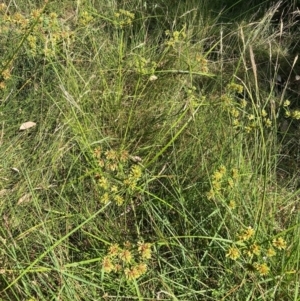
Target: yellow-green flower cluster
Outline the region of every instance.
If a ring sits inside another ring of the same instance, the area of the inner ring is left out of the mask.
[[[243,109],[246,107],[247,102],[243,99],[238,98],[237,95],[243,93],[243,86],[235,83],[231,83],[226,86],[225,93],[222,94],[220,98],[222,107],[228,112],[232,120],[231,122],[234,128],[240,128],[241,126],[241,121]]]
[[[275,238],[272,243],[273,243],[273,246],[279,250],[283,250],[286,249],[287,245],[285,240],[281,237],[277,237],[279,238]]]
[[[170,30],[166,30],[165,32],[166,38],[167,36],[167,40],[165,43],[166,45],[174,48],[177,45],[185,41],[186,37],[187,37],[186,32],[186,26],[182,26],[184,27],[179,31],[175,31],[171,32]]]
[[[234,101],[234,99],[230,96],[226,94],[222,94],[220,100],[221,98],[221,103],[224,104],[225,107],[230,107]]]
[[[205,101],[205,96],[199,96],[199,93],[196,92],[196,87],[192,85],[193,86],[188,86],[184,88],[186,95],[186,103],[184,107],[184,110],[188,108],[193,116],[195,110],[199,105],[201,103],[204,101]]]
[[[243,86],[232,82],[233,83],[228,84],[226,88],[227,92],[230,93],[237,93],[242,94],[244,89],[243,90]]]
[[[290,109],[291,102],[289,100],[285,100],[283,103],[283,107],[285,111],[285,117],[287,118],[296,119],[294,120],[299,120],[300,118],[300,110],[294,110]]]
[[[119,9],[118,12],[115,13],[115,18],[114,22],[116,27],[123,28],[127,26],[131,26],[135,17],[134,13],[131,12],[123,9]]]
[[[260,275],[266,275],[269,273],[270,269],[266,261],[266,258],[271,258],[277,255],[275,249],[280,250],[284,250],[287,246],[286,242],[282,237],[278,237],[274,239],[271,243],[267,243],[267,247],[265,247],[265,243],[259,244],[255,239],[255,231],[251,226],[241,231],[237,236],[239,240],[227,249],[226,257],[227,257],[235,261],[239,260],[247,266],[249,265],[253,267]]]
[[[235,246],[231,246],[231,248],[230,246],[227,252],[226,257],[228,257],[233,260],[237,260],[240,257],[241,253],[240,255],[240,250],[236,247]]]
[[[272,121],[271,121],[269,117],[268,119],[268,114],[265,109],[262,109],[261,111],[261,115],[263,123],[267,128],[270,128],[272,125]]]
[[[152,255],[152,245],[149,243],[140,242],[136,245],[126,242],[123,247],[120,247],[119,244],[112,244],[109,248],[107,254],[102,261],[102,265],[104,272],[109,273],[114,273],[118,276],[124,275],[127,279],[131,281],[136,279],[140,277],[146,273],[148,268],[147,263],[151,259]]]
[[[256,115],[250,112],[251,113],[244,112],[243,115],[237,116],[235,116],[232,112],[231,110],[231,114],[233,118],[233,122],[232,120],[233,126],[237,129],[241,129],[248,133],[252,132],[253,130],[258,129],[261,125],[265,127],[265,128],[269,128],[272,126],[272,122],[270,118],[269,119],[268,114],[265,109],[262,109],[260,113],[261,114]]]
[[[227,204],[230,209],[234,209],[236,206],[236,201],[232,198],[233,190],[237,184],[237,183],[239,179],[239,174],[238,169],[234,168],[233,169],[228,171],[226,167],[224,165],[220,165],[220,167],[215,171],[211,177],[211,185],[210,190],[207,194],[207,198],[210,200],[214,200],[219,199],[225,200],[228,199],[228,204]]]
[[[239,112],[235,109],[242,107],[246,104],[243,100],[243,102],[240,102],[240,98],[238,103],[236,100],[236,95],[238,94],[242,94],[244,89],[243,90],[243,86],[236,84],[232,82],[226,86],[226,91],[221,97],[221,103],[224,104],[226,109],[233,114],[233,116],[237,117],[239,116]]]
[[[136,189],[138,181],[139,181],[142,175],[142,171],[141,167],[136,165],[137,166],[132,166],[128,177],[125,179],[124,179],[123,183],[128,187],[130,192],[132,192]]]
[[[209,71],[208,64],[208,60],[203,56],[199,54],[196,55],[196,60],[199,64],[199,71],[201,72],[208,73]]]
[[[143,171],[141,166],[131,162],[129,154],[126,150],[117,151],[113,149],[103,150],[99,147],[93,150],[93,156],[98,166],[97,170],[100,171],[96,174],[96,178],[100,192],[100,203],[105,204],[111,201],[120,206],[124,204],[125,200],[130,198],[137,191],[138,183],[141,179],[143,175]]]
[[[5,71],[4,69],[0,75],[0,91],[5,89],[6,88],[6,84],[9,79],[11,78],[11,73],[12,69],[11,64],[12,66],[11,62],[9,65],[11,65],[5,69]]]
[[[0,12],[1,14],[5,13],[5,12],[7,9],[7,5],[5,3],[1,3],[0,6]]]
[[[25,18],[21,13],[17,12],[10,17],[11,25],[14,24],[16,25],[15,29],[17,32],[21,32],[22,30],[26,29],[29,23],[29,19]]]
[[[24,61],[23,55],[25,54],[30,58],[38,56],[49,58],[61,54],[65,49],[71,45],[74,39],[74,35],[66,23],[54,12],[46,12],[45,7],[34,9],[29,13],[27,13],[17,10],[12,11],[12,7],[2,3],[0,5],[0,42],[0,46],[4,52],[10,53],[11,47],[16,47],[16,40],[22,46],[24,51],[19,51],[17,56],[16,54],[10,62],[3,61],[1,64],[0,85],[0,90],[6,89],[9,81],[12,76],[11,72],[14,68],[14,63],[19,59],[18,55],[21,54]]]
[[[41,22],[39,23],[43,22],[43,18],[42,13],[43,15],[43,10],[41,9],[34,9],[33,11],[32,9],[30,16],[31,16],[30,20],[34,22],[39,21],[37,22]]]
[[[250,225],[249,227],[242,231],[238,236],[239,240],[246,241],[250,240],[250,238],[252,238],[255,232],[255,231]]]
[[[130,64],[130,67],[133,67],[136,72],[143,75],[152,74],[152,75],[155,73],[157,66],[156,62],[150,60],[140,56],[135,56]]]
[[[267,265],[266,263],[258,263],[256,261],[253,265],[256,270],[257,270],[259,274],[263,276],[268,274],[270,269]]]
[[[93,17],[89,12],[85,11],[83,11],[80,15],[79,20],[79,24],[83,26],[86,26],[93,21],[94,18]]]
[[[289,117],[296,120],[300,120],[300,110],[293,110],[289,111],[286,111],[285,116],[288,117]]]
[[[262,126],[266,128],[270,128],[272,126],[272,122],[265,108],[260,111],[255,110],[254,113],[246,109],[247,105],[247,101],[244,99],[239,99],[244,90],[243,86],[235,83],[231,83],[226,86],[226,91],[221,97],[221,103],[229,114],[231,118],[231,125],[236,129],[244,131],[247,133],[249,133],[256,129],[260,128]],[[248,108],[251,109],[251,107]]]
[[[73,40],[73,32],[60,20],[55,12],[46,13],[43,8],[39,9],[35,9],[31,11],[30,15],[26,15],[23,13],[18,12],[10,13],[10,11],[2,5],[0,10],[3,16],[1,16],[4,21],[0,26],[0,33],[5,33],[15,35],[27,36],[26,42],[24,44],[27,54],[34,57],[38,55],[42,55],[48,57],[54,56],[59,52],[63,50],[63,46],[69,45]],[[28,31],[30,28],[30,33],[28,36]]]

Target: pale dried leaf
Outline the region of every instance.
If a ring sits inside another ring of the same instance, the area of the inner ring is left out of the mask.
[[[24,123],[20,126],[19,130],[21,131],[26,130],[30,128],[35,126],[36,124],[35,122],[29,121]]]
[[[12,169],[12,170],[18,173],[20,173],[19,169],[14,167],[10,169]]]
[[[149,79],[150,81],[154,81],[158,79],[158,77],[154,75],[151,75]]]
[[[130,156],[130,158],[133,162],[138,163],[142,161],[142,158],[138,156]]]
[[[7,189],[4,189],[0,190],[0,197],[4,196],[10,191]]]
[[[18,200],[17,205],[19,205],[23,203],[28,203],[31,199],[31,195],[32,194],[28,193],[24,195]]]

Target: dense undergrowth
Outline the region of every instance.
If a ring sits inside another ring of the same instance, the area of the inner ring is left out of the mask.
[[[1,128],[0,143],[0,209],[2,221],[0,229],[0,300],[299,300],[299,178],[300,153],[299,136],[299,38],[297,0],[284,8],[278,3],[247,1],[228,1],[227,6],[221,1],[179,1],[171,4],[167,1],[85,1],[5,1],[0,4],[0,99]],[[20,126],[29,120],[36,125],[19,131]]]

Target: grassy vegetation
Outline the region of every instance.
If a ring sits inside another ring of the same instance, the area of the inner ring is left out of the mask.
[[[299,264],[300,260],[299,169],[300,164],[299,125],[300,118],[298,44],[300,34],[297,24],[298,12],[277,18],[281,7],[269,1],[228,1],[225,7],[223,1],[78,1],[25,1],[4,1],[0,6],[0,99],[1,128],[0,143],[0,209],[1,215],[0,240],[0,300],[294,300],[299,300]],[[19,131],[20,126],[29,120],[37,125]],[[295,11],[297,1],[291,2],[291,11]]]

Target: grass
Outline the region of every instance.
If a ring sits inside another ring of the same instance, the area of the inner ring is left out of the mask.
[[[233,1],[223,8],[221,1],[215,3],[192,1],[177,3],[149,3],[136,0],[128,2],[82,1],[43,2],[7,1],[0,6],[1,63],[0,208],[2,219],[0,230],[0,300],[272,300],[299,300],[299,258],[300,254],[299,211],[299,135],[298,45],[299,35],[295,13],[275,22],[275,16],[281,8],[279,4]],[[19,130],[20,126],[30,120],[37,125],[26,130]],[[252,6],[261,8],[254,13]],[[234,11],[235,5],[242,9]]]

